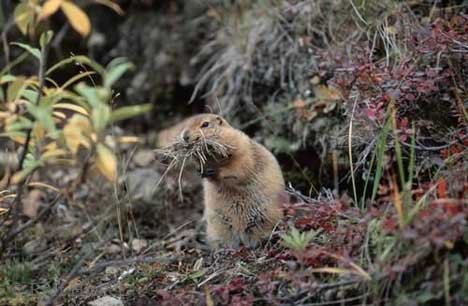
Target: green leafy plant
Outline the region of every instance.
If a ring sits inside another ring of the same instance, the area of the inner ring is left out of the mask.
[[[147,112],[152,106],[148,104],[116,108],[111,105],[116,96],[111,89],[114,83],[133,66],[122,58],[116,59],[104,67],[83,56],[75,56],[57,63],[47,70],[43,67],[46,47],[51,38],[51,32],[41,38],[41,50],[25,44],[14,45],[25,50],[37,60],[42,68],[42,76],[18,76],[6,73],[0,74],[0,84],[6,88],[6,94],[0,88],[0,135],[22,145],[28,144],[22,167],[12,178],[12,183],[18,183],[37,169],[53,163],[62,162],[69,164],[78,164],[78,153],[83,150],[88,151],[89,160],[99,172],[112,182],[117,179],[117,158],[105,140],[106,128],[114,123]],[[72,63],[80,65],[85,71],[72,77],[60,86],[50,77],[54,71]],[[102,80],[101,84],[97,84],[95,79]]]
[[[84,37],[90,33],[91,29],[91,23],[86,12],[71,0],[22,0],[15,8],[14,15],[16,24],[20,31],[25,35],[34,33],[40,23],[47,19],[58,11],[61,10],[74,30]],[[119,14],[123,14],[123,12],[119,5],[110,0],[95,0],[94,2],[107,6]]]
[[[281,243],[286,247],[296,252],[301,252],[305,250],[311,241],[317,237],[320,232],[311,230],[312,231],[303,232],[299,231],[296,227],[291,227],[289,231],[281,236]]]

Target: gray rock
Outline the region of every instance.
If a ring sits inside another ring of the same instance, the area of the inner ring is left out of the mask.
[[[29,256],[33,256],[33,255],[43,251],[47,248],[47,243],[45,239],[35,239],[37,240],[32,240],[25,243],[22,249],[25,254]]]
[[[124,181],[126,185],[128,193],[133,200],[137,200],[145,202],[150,203],[154,202],[154,194],[156,190],[155,186],[160,179],[162,175],[157,171],[153,169],[136,169],[127,173],[124,177]]]
[[[89,306],[124,306],[123,302],[119,299],[109,296],[104,296],[88,303]]]
[[[143,150],[138,150],[135,154],[133,158],[134,163],[139,167],[146,167],[151,164],[151,163],[155,158],[155,152],[154,154],[153,150],[145,149],[141,149]]]
[[[134,251],[138,253],[140,253],[143,249],[147,247],[148,243],[146,240],[142,239],[133,239],[131,242],[131,246]]]

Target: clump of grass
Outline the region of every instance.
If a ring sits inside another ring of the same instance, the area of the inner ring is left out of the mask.
[[[4,304],[2,303],[5,302],[4,298],[8,299],[17,296],[18,294],[17,290],[22,287],[31,285],[33,281],[33,273],[32,264],[26,262],[22,262],[13,260],[4,262],[4,264],[0,266],[0,304]]]
[[[375,35],[381,28],[385,28],[386,15],[398,9],[398,4],[392,0],[380,1],[368,1],[356,6],[352,1],[342,0],[330,2],[322,1],[300,0],[302,1],[238,1],[234,4],[221,3],[211,7],[216,16],[219,28],[216,33],[203,47],[194,62],[205,62],[200,72],[194,94],[202,93],[207,96],[214,95],[222,113],[232,115],[241,115],[246,111],[251,114],[258,111],[257,105],[262,106],[271,98],[283,93],[293,93],[297,95],[303,95],[310,91],[309,84],[311,76],[318,73],[320,69],[318,60],[321,50],[335,50]],[[383,38],[391,46],[398,45],[387,36]]]
[[[26,284],[30,282],[32,278],[33,273],[31,264],[27,262],[10,261],[6,263],[1,268],[0,266],[0,271],[3,276],[2,278],[4,283],[6,282],[11,285],[16,284]]]

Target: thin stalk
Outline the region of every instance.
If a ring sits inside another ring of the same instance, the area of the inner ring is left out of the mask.
[[[372,192],[371,201],[374,201],[377,194],[379,183],[381,178],[383,174],[383,167],[384,157],[386,149],[386,143],[388,135],[390,128],[391,120],[387,120],[379,136],[378,143],[377,141],[376,156],[377,163],[376,166],[376,172]]]
[[[396,108],[392,106],[392,110],[391,117],[393,129],[394,139],[395,151],[397,163],[399,174],[399,179],[401,188],[404,188],[406,180],[405,179],[404,167],[403,163],[403,159],[400,142],[399,137],[399,135],[396,122]]]
[[[361,204],[362,208],[365,208],[365,202],[367,190],[368,185],[373,167],[374,167],[374,163],[376,158],[376,153],[374,150],[374,152],[372,155],[372,156],[369,168],[369,172],[366,178],[363,191]]]
[[[13,213],[12,218],[12,223],[1,242],[0,243],[0,256],[2,256],[9,242],[12,240],[10,236],[15,229],[18,223],[21,209],[22,197],[23,190],[28,180],[27,178],[20,182],[17,188],[16,197],[13,203],[12,208]],[[41,57],[40,57],[38,73],[39,85],[38,93],[35,101],[35,105],[38,105],[42,96],[43,91],[45,83],[45,70],[47,63],[48,46],[46,44],[41,50]],[[32,133],[32,126],[27,132],[26,140],[24,144],[22,152],[19,159],[18,167],[17,172],[23,170],[26,157],[30,145]],[[30,120],[34,123],[35,119],[34,117]],[[29,178],[34,172],[33,170],[29,175]],[[5,239],[5,237],[10,237],[9,239]]]
[[[355,100],[353,107],[351,115],[348,133],[348,155],[350,164],[350,168],[352,184],[353,189],[354,201],[355,205],[358,205],[357,196],[356,185],[354,173],[354,168],[352,154],[352,136],[353,122],[354,114],[356,106],[356,102]]]

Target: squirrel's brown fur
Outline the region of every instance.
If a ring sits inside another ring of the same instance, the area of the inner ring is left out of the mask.
[[[214,248],[221,246],[236,247],[242,243],[247,246],[254,247],[264,238],[268,238],[274,227],[281,217],[280,204],[280,198],[285,187],[283,176],[277,161],[271,152],[239,130],[234,128],[222,117],[212,114],[195,115],[181,123],[181,132],[180,136],[187,143],[192,143],[208,138],[224,145],[228,148],[229,157],[221,162],[208,163],[204,173],[203,185],[204,189],[205,218],[207,222],[207,236],[210,243]]]

